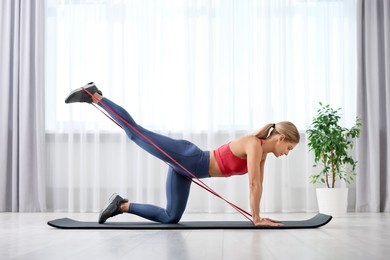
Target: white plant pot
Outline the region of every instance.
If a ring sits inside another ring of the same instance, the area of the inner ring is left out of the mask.
[[[348,192],[348,188],[318,188],[316,189],[319,212],[325,214],[330,215],[334,217],[339,217],[344,216],[347,212]]]

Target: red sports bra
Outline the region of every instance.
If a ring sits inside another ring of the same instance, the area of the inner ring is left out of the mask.
[[[246,159],[242,159],[234,155],[231,150],[229,146],[230,142],[228,143],[223,145],[214,151],[214,154],[218,165],[222,173],[225,177],[227,177],[235,175],[242,175],[248,172],[247,165],[247,161]]]

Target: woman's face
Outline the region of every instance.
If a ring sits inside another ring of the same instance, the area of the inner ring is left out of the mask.
[[[281,134],[279,136],[278,134],[276,145],[275,143],[274,155],[277,157],[284,155],[286,155],[287,156],[290,151],[294,149],[297,144],[286,141],[285,140],[285,136]]]

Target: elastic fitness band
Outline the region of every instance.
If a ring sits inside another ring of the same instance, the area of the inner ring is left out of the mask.
[[[128,122],[100,100],[96,98],[93,94],[83,87],[81,88],[92,97],[92,99],[100,103],[105,108],[116,116],[124,123],[137,133],[137,134],[143,138],[158,150],[164,155],[174,162],[175,164],[181,168],[191,176],[194,178],[190,178],[188,175],[180,174],[185,177],[212,194],[226,202],[236,210],[242,215],[250,221],[253,222],[251,218],[253,216],[248,212],[246,211],[224,198],[206,184],[191,172],[179,163],[163,150],[147,137],[144,135]],[[91,104],[106,116],[117,125],[122,128],[122,126],[97,106],[93,103]],[[168,162],[167,165],[172,167]]]

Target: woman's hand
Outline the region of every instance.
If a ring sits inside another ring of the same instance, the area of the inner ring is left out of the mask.
[[[269,218],[262,218],[258,217],[253,219],[253,222],[255,226],[269,226],[276,227],[283,226],[283,225],[280,221],[271,219]]]

